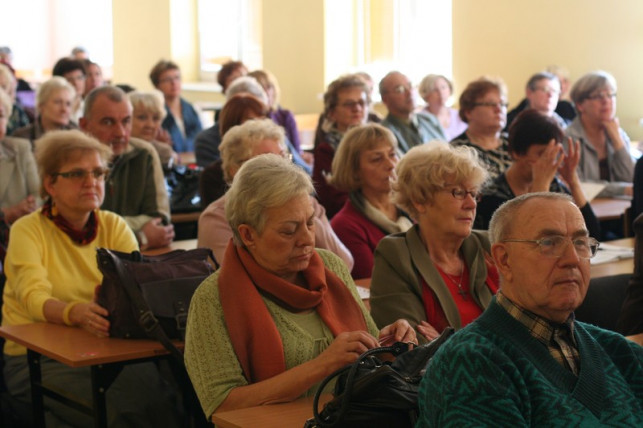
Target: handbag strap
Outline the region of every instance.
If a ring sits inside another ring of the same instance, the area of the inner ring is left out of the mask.
[[[139,324],[151,338],[157,339],[180,365],[184,367],[184,359],[182,354],[167,336],[149,307],[135,282],[127,272],[120,258],[113,254],[111,250],[107,249],[103,249],[113,262],[116,271],[126,292],[135,306],[139,316],[138,320]]]
[[[360,355],[356,361],[351,364],[336,371],[324,379],[319,386],[315,394],[313,402],[313,413],[315,421],[319,427],[328,427],[333,426],[342,419],[347,410],[352,397],[355,376],[360,365],[368,357],[379,354],[388,353],[397,356],[409,350],[409,343],[397,342],[390,346],[374,348],[367,351]],[[342,401],[340,409],[337,413],[337,417],[335,421],[324,421],[319,413],[318,406],[320,397],[324,388],[333,379],[347,371],[349,372],[346,381],[346,387],[342,395]]]

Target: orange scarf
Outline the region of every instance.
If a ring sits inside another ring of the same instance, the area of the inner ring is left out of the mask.
[[[307,289],[284,280],[259,266],[249,252],[243,248],[237,248],[231,240],[228,245],[218,280],[219,293],[226,324],[232,344],[248,383],[255,383],[272,377],[286,370],[283,346],[280,334],[261,296],[263,294],[281,306],[293,312],[315,309],[334,336],[346,331],[368,330],[362,311],[349,290],[339,277],[326,268],[320,256],[314,251],[308,267],[302,272],[308,284]]]

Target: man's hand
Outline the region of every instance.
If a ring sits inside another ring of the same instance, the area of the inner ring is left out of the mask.
[[[173,240],[175,235],[173,225],[163,226],[161,218],[154,218],[144,225],[141,230],[147,239],[147,243],[144,249],[150,249],[168,246]]]

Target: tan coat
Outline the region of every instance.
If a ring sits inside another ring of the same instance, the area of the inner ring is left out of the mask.
[[[0,143],[0,208],[8,208],[18,203],[29,195],[33,195],[37,199],[39,199],[40,182],[34,157],[31,150],[31,146],[29,141],[25,139],[12,137],[5,137]]]

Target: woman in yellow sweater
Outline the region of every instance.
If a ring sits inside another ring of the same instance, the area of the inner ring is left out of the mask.
[[[36,156],[41,182],[41,195],[45,201],[42,208],[13,223],[6,259],[7,280],[3,294],[2,325],[14,325],[41,322],[57,323],[84,329],[99,336],[108,336],[109,324],[107,311],[93,301],[96,286],[103,281],[96,260],[96,249],[101,246],[129,253],[138,249],[136,238],[122,218],[110,212],[100,210],[104,195],[105,178],[108,173],[107,162],[111,155],[109,148],[79,131],[52,131],[39,141]],[[168,402],[161,402],[163,386],[153,363],[131,365],[124,369],[107,392],[108,420],[109,425],[161,426],[176,419]],[[72,368],[44,357],[42,364],[43,382],[78,396],[90,396],[90,373],[88,369]],[[6,342],[4,349],[6,387],[17,400],[29,403],[30,397],[26,350],[13,342]],[[72,410],[45,400],[47,426],[65,424],[81,426],[91,425],[91,418]]]

